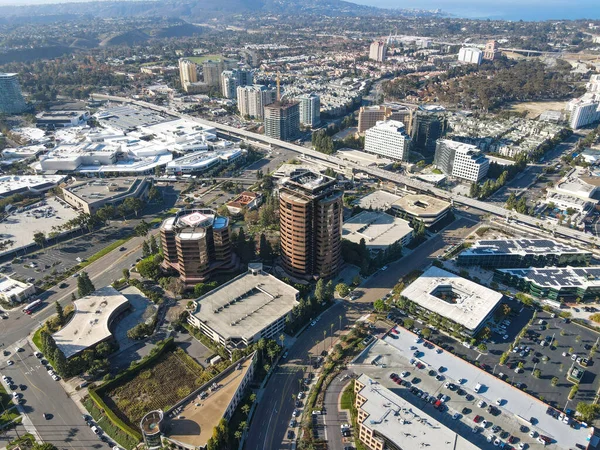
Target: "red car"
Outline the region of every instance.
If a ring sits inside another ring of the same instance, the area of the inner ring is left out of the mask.
[[[515,440],[515,437],[512,435],[511,434],[507,440],[507,442],[512,444]]]
[[[479,423],[482,419],[482,417],[478,415],[476,415],[473,420],[475,423]]]
[[[395,334],[399,334],[399,331],[397,329],[393,328],[392,329],[391,331]]]

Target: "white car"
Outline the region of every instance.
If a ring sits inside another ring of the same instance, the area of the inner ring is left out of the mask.
[[[11,360],[7,360],[6,364],[8,365],[6,366],[11,366],[15,363]]]
[[[519,449],[521,450],[525,450],[528,446],[528,444],[523,442],[520,442],[518,445]]]
[[[454,412],[453,416],[452,414],[452,419],[455,420],[457,420],[460,416],[458,412]]]
[[[8,381],[10,378],[5,375],[2,375],[2,380],[6,383],[8,383]]]
[[[486,404],[485,401],[481,400],[478,403],[478,407],[483,408],[487,405]]]
[[[56,375],[55,374],[55,372],[53,370],[49,370],[47,371],[50,376]]]
[[[59,376],[55,374],[56,375],[52,375],[53,380],[58,381],[60,380],[60,377]]]
[[[536,438],[538,434],[535,430],[531,430],[529,434],[530,437],[535,438]]]
[[[495,447],[496,446],[498,446],[502,443],[501,442],[498,438],[496,438],[493,443]]]
[[[35,354],[33,355],[37,356],[35,357],[39,359],[43,358],[43,354],[37,351],[33,353]]]
[[[496,403],[497,405],[501,405],[503,401],[503,399],[499,398],[497,400],[496,398]]]

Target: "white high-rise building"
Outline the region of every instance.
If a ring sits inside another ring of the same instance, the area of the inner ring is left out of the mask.
[[[197,76],[197,69],[196,64],[186,59],[179,59],[179,68],[181,85],[183,89],[187,91],[186,86],[192,83],[196,83],[198,81]]]
[[[374,41],[370,46],[369,59],[379,62],[382,62],[386,60],[387,47],[384,41]]]
[[[574,130],[598,121],[600,121],[600,98],[596,98],[595,96],[585,96],[569,102],[568,108],[570,111],[570,118],[569,122],[570,126]]]
[[[482,61],[483,57],[483,51],[477,48],[471,47],[464,47],[459,50],[458,57],[458,61],[468,63],[480,65]]]
[[[444,174],[474,182],[477,182],[486,176],[489,169],[489,161],[476,146],[460,142],[444,139],[439,139],[436,143],[436,147],[434,163]]]
[[[14,73],[0,73],[0,113],[11,114],[18,114],[22,113],[26,110],[27,106],[23,97],[20,85],[18,78],[18,74]]]
[[[365,133],[365,151],[371,153],[379,155],[399,161],[408,161],[410,146],[410,137],[405,134],[405,126],[401,121],[389,120],[387,121],[378,121],[375,126],[369,129]]]
[[[320,97],[313,93],[309,94],[305,94],[296,98],[300,103],[300,123],[303,125],[313,127],[317,126],[320,122]]]
[[[247,116],[258,119],[264,119],[264,107],[276,101],[276,91],[273,89],[269,89],[265,86],[261,85],[249,85],[247,86],[239,86],[237,90],[238,110],[242,116]]]
[[[232,70],[226,70],[221,73],[221,84],[223,97],[231,99],[236,98],[237,94],[237,87],[242,86],[253,85],[253,72],[248,70],[238,69],[234,69]]]

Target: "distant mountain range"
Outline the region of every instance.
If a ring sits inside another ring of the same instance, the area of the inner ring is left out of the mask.
[[[149,0],[131,1],[92,1],[88,2],[11,6],[0,6],[0,21],[6,22],[12,17],[28,18],[45,16],[47,20],[54,16],[90,16],[107,18],[112,17],[164,17],[183,18],[188,21],[203,21],[211,17],[228,16],[241,14],[260,13],[315,14],[332,16],[395,15],[402,15],[429,14],[422,12],[417,12],[410,10],[393,10],[361,5],[342,0],[185,0],[147,1]]]

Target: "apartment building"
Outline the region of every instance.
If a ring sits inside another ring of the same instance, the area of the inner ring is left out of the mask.
[[[300,111],[299,102],[294,101],[290,102],[281,102],[277,101],[264,107],[264,117],[265,135],[272,138],[288,141],[295,139],[298,135],[300,131],[299,127],[300,123]]]
[[[463,143],[444,139],[437,141],[434,163],[444,174],[463,179],[468,181],[477,182],[486,176],[489,169],[489,160],[482,154],[478,148],[473,145]]]
[[[22,94],[20,84],[18,78],[18,74],[14,73],[0,73],[0,113],[9,114],[18,114],[23,113],[26,109],[26,104]]]
[[[241,115],[261,120],[264,119],[264,107],[273,103],[276,99],[276,92],[274,89],[270,89],[262,85],[249,85],[247,86],[241,86],[237,88],[237,93],[238,109]]]
[[[459,50],[458,57],[458,61],[461,62],[480,65],[483,59],[484,53],[480,49],[472,47],[464,47]]]
[[[369,59],[374,61],[381,62],[385,61],[387,52],[387,47],[384,41],[374,41],[370,46],[369,55]]]
[[[232,70],[224,70],[221,74],[221,83],[222,93],[225,98],[232,99],[237,98],[237,87],[242,86],[253,85],[253,72],[248,70],[240,69],[234,69]]]
[[[179,66],[180,80],[182,88],[187,92],[191,84],[198,82],[197,73],[197,68],[196,64],[186,59],[179,59]]]
[[[369,106],[361,107],[358,114],[358,132],[363,133],[376,125],[378,121],[392,120],[399,121],[404,124],[406,132],[410,134],[412,130],[413,114],[413,110],[403,105],[391,104],[385,104],[387,105]]]
[[[320,124],[320,97],[313,93],[305,94],[297,97],[297,101],[299,101],[300,109],[300,123],[305,126],[314,127]]]

